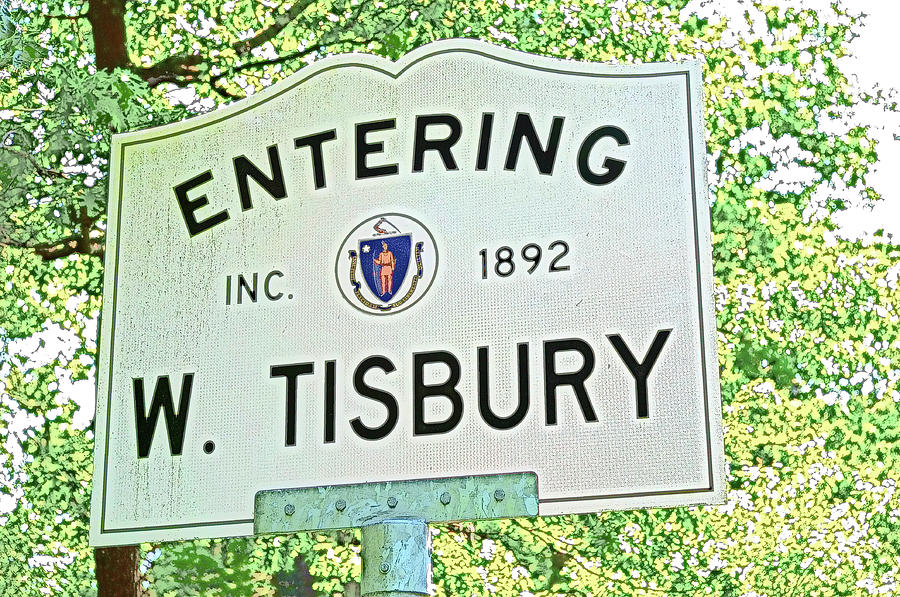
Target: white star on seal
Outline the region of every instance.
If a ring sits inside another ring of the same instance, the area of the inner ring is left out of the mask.
[[[364,245],[362,249],[362,250],[364,253],[368,253],[370,250],[370,246],[368,245]]]

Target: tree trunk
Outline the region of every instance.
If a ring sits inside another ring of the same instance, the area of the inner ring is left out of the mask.
[[[125,14],[125,0],[89,0],[87,16],[92,29],[97,69],[111,70],[116,67],[128,67],[130,63],[127,51],[126,27],[124,18]]]
[[[314,579],[310,573],[309,567],[302,556],[297,556],[294,562],[294,569],[291,571],[282,571],[275,574],[273,579],[275,586],[277,597],[316,597],[317,594],[313,586]]]
[[[95,572],[98,588],[98,597],[143,597],[145,593],[141,585],[141,577],[139,569],[139,551],[138,546],[119,546],[115,547],[96,548],[94,552],[95,558]]]

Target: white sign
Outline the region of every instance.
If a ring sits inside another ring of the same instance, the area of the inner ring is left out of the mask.
[[[470,41],[446,41],[420,48],[395,63],[364,54],[328,58],[245,101],[177,124],[114,137],[111,163],[109,229],[102,327],[91,538],[95,546],[252,533],[254,493],[269,489],[536,471],[541,515],[717,502],[724,496],[724,460],[716,353],[700,63],[611,66],[538,57]]]

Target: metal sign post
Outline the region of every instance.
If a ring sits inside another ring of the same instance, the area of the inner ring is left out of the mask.
[[[255,534],[341,529],[362,527],[362,563],[361,596],[366,597],[410,597],[427,595],[431,576],[431,544],[428,523],[536,516],[538,512],[537,476],[533,473],[512,474],[306,488],[261,491],[256,494],[254,524]]]

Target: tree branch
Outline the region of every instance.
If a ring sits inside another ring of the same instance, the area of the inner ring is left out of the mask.
[[[65,179],[69,177],[68,175],[60,171],[45,167],[46,166],[41,165],[33,155],[27,152],[13,149],[6,147],[0,146],[0,150],[10,153],[24,159],[29,162],[38,174],[44,177],[53,178],[61,178]]]
[[[342,38],[320,40],[316,43],[298,51],[274,58],[255,61],[239,65],[231,69],[232,73],[258,67],[279,64],[289,61],[305,57],[318,50],[323,46],[346,43],[356,43],[361,45],[370,43],[393,33],[405,22],[405,18],[401,18],[391,26],[366,39],[360,39],[350,36],[346,36]],[[353,17],[358,17],[359,9]],[[219,78],[226,76],[224,72]]]
[[[199,66],[204,59],[198,54],[183,54],[170,57],[150,67],[141,69],[135,68],[131,69],[153,87],[165,82],[175,82],[183,79],[189,81],[193,80],[199,70]]]
[[[233,68],[231,72],[239,72],[245,70],[262,66],[281,64],[288,61],[305,57],[319,49],[323,44],[318,44],[281,56],[274,58],[255,61],[242,64]],[[224,77],[224,74],[218,78]]]
[[[81,207],[76,209],[71,207],[69,211],[78,227],[78,232],[57,240],[46,242],[38,242],[15,239],[0,226],[0,246],[7,246],[22,249],[32,250],[46,261],[62,258],[74,254],[82,254],[103,257],[104,253],[104,244],[102,238],[91,238],[91,234],[98,218],[89,217],[86,207]]]
[[[295,4],[285,13],[276,17],[275,21],[272,25],[255,36],[246,40],[243,40],[231,46],[239,56],[244,56],[250,53],[254,49],[263,45],[275,37],[292,22],[308,7],[314,3],[314,0],[301,0]]]
[[[231,93],[226,90],[218,85],[219,80],[218,78],[212,82],[211,86],[214,91],[223,98],[230,101],[236,99],[243,99],[243,96],[239,96]]]
[[[199,65],[203,62],[203,58],[198,54],[182,54],[171,56],[156,64],[145,68],[132,68],[133,71],[146,81],[152,88],[164,82],[175,82],[181,80],[193,80],[199,71]],[[239,57],[246,56],[254,49],[263,45],[274,38],[301,14],[308,7],[313,4],[314,0],[300,0],[286,12],[278,16],[273,24],[253,37],[233,43],[230,47]]]
[[[30,247],[34,250],[36,254],[46,261],[51,261],[60,258],[66,257],[73,254],[79,254],[97,256],[102,258],[104,255],[104,246],[102,242],[92,242],[88,244],[87,249],[82,247],[82,238],[52,246]]]
[[[67,15],[63,14],[61,15],[56,15],[47,14],[43,15],[45,18],[56,19],[68,20],[77,21],[83,19],[88,18],[88,14],[74,15]]]

